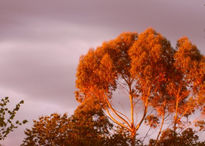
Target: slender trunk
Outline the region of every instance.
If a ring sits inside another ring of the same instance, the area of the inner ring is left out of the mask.
[[[146,116],[148,107],[148,97],[150,96],[145,97],[146,99],[145,100],[144,109],[144,113],[141,120],[140,121],[137,125],[135,129],[137,130],[135,131],[137,131],[143,122]],[[149,89],[148,92],[149,90],[148,95],[150,92],[150,87]]]
[[[131,109],[130,107],[131,113],[131,127],[134,128],[134,112],[133,101],[133,97],[131,93],[130,93],[129,97],[130,99],[130,103]]]
[[[178,118],[178,100],[176,104],[176,109],[174,119],[174,132],[176,132],[177,118],[178,120],[177,116]]]
[[[136,130],[134,130],[133,132],[132,130],[131,137],[131,146],[135,146],[135,142],[136,134]]]
[[[148,134],[151,129],[151,127],[149,127],[149,129],[145,135],[142,141],[143,144],[145,139],[148,135]]]
[[[176,128],[178,117],[178,99],[177,97],[175,109],[174,123],[174,128],[173,126],[174,134],[174,145],[176,145]]]
[[[156,146],[158,142],[159,138],[159,137],[161,134],[164,122],[165,115],[165,111],[164,111],[162,116],[162,120],[159,132],[157,136],[156,141],[154,146]]]
[[[130,105],[131,119],[131,131],[132,129],[131,136],[131,146],[135,146],[135,143],[136,131],[134,123],[134,110],[133,101],[133,97],[131,92],[131,88],[130,87],[130,92],[129,96],[130,100]]]
[[[165,117],[166,103],[166,99],[163,103],[163,108],[162,119],[160,129],[156,139],[155,146],[157,145],[159,138],[159,137],[161,134],[164,123]]]

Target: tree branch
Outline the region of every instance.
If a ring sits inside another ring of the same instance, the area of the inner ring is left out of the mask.
[[[122,117],[118,114],[116,110],[114,109],[106,97],[106,101],[108,105],[108,106],[117,117],[125,123],[131,128],[130,124]]]
[[[112,121],[121,126],[125,128],[130,131],[131,131],[131,129],[127,127],[123,124],[116,120],[110,113],[108,109],[108,108],[105,109],[107,113],[108,114]]]

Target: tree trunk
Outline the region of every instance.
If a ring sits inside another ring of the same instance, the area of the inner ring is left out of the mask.
[[[131,134],[131,146],[135,146],[135,141],[136,135],[136,131],[134,130]]]
[[[158,142],[159,138],[159,137],[161,134],[164,123],[165,117],[166,103],[166,99],[163,103],[163,107],[162,120],[159,132],[157,136],[156,141],[154,146],[156,146]]]
[[[174,128],[173,126],[174,134],[174,146],[176,145],[176,128],[178,117],[178,105],[179,101],[177,100],[179,100],[177,97],[175,110],[174,123]]]
[[[136,129],[134,125],[134,112],[133,101],[133,97],[131,92],[131,88],[130,87],[130,92],[129,96],[130,100],[130,105],[131,109],[130,107],[131,113],[131,126],[132,130],[131,135],[131,146],[135,146],[135,141],[136,133]]]
[[[164,123],[165,113],[163,113],[162,118],[162,120],[159,132],[157,136],[156,141],[154,146],[156,146],[158,142],[160,134],[161,134],[163,125]]]

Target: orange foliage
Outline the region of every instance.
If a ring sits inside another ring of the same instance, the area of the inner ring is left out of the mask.
[[[178,40],[176,49],[173,48],[168,40],[159,33],[150,28],[144,32],[139,34],[130,32],[121,34],[115,39],[104,43],[95,49],[90,49],[86,55],[81,57],[77,70],[76,77],[76,99],[81,102],[88,97],[98,98],[107,105],[104,107],[108,114],[114,122],[123,127],[126,127],[135,138],[137,131],[147,116],[148,108],[154,108],[159,115],[157,116],[164,117],[167,112],[174,115],[174,128],[182,117],[187,116],[193,113],[196,107],[204,107],[205,67],[205,58],[199,51],[196,46],[191,43],[187,38],[182,38]],[[128,97],[130,101],[130,110],[131,114],[129,118],[114,109],[110,101],[113,93],[119,86],[119,85],[128,91]],[[136,101],[140,99],[142,104],[144,102],[144,113],[136,125]],[[110,110],[115,116],[115,117],[110,114]],[[204,103],[199,104],[199,101]]]

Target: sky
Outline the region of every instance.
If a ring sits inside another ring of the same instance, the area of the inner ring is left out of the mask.
[[[84,54],[91,48],[95,48],[104,42],[113,39],[123,32],[136,32],[140,33],[151,27],[164,36],[175,46],[176,41],[183,36],[187,36],[197,47],[205,55],[205,0],[100,0],[17,0],[0,0],[0,97],[10,96],[10,108],[21,100],[25,101],[17,115],[18,120],[28,119],[29,123],[17,129],[12,133],[1,143],[6,146],[20,145],[24,137],[24,130],[32,125],[32,120],[36,119],[41,116],[48,115],[55,112],[72,114],[78,104],[74,97],[75,85],[75,75],[80,56]]]

